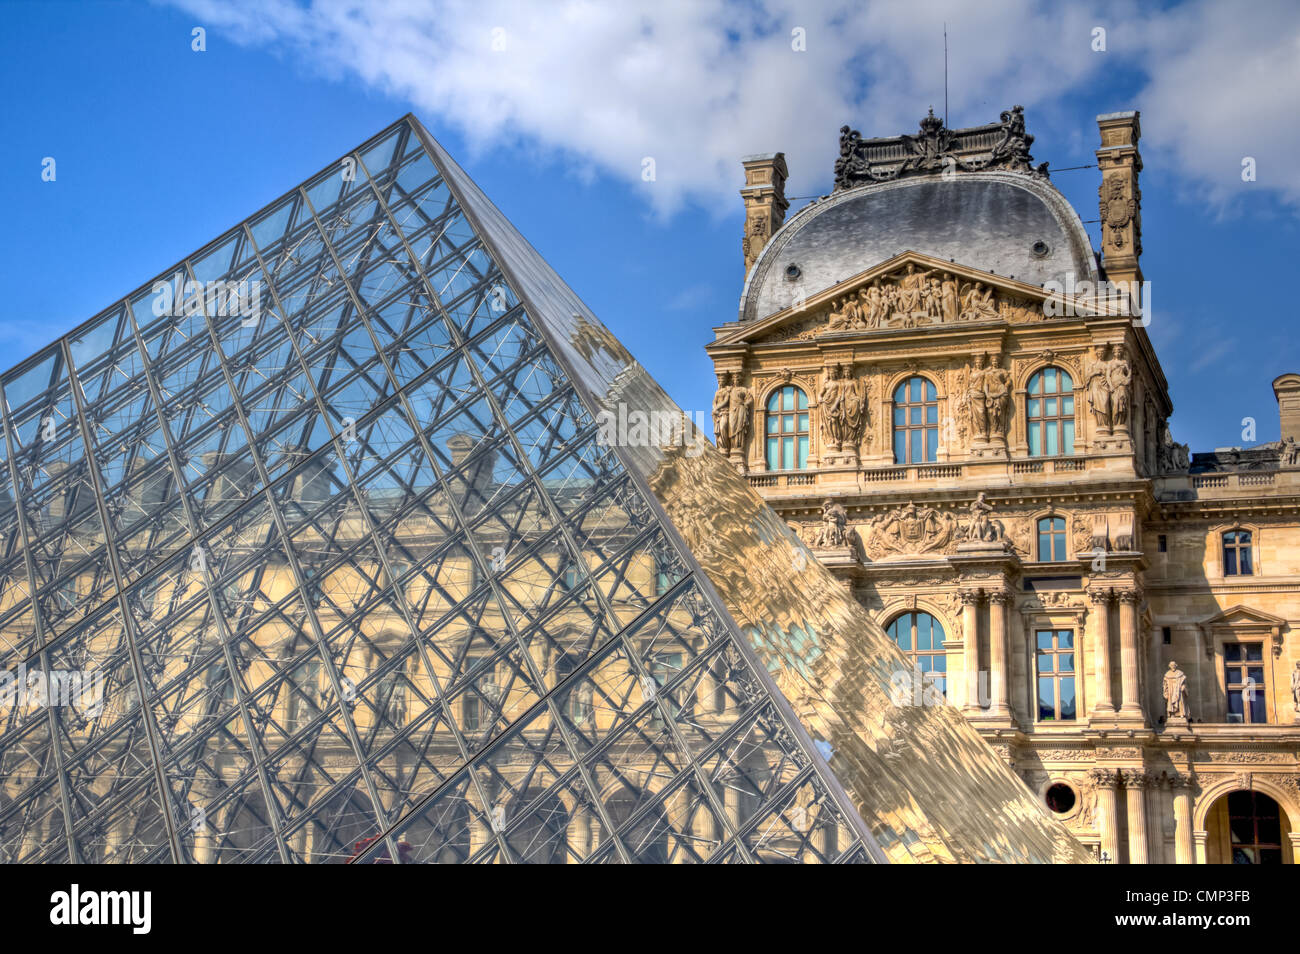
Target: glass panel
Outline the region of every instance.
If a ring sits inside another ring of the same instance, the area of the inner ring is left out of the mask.
[[[1054,686],[1052,677],[1038,677],[1038,716],[1040,720],[1054,720],[1056,715]]]
[[[1061,719],[1071,720],[1076,717],[1075,702],[1075,679],[1071,677],[1061,677],[1060,682],[1060,695]]]
[[[336,164],[192,257],[198,280],[259,284],[261,300],[252,316],[191,288],[176,268],[69,339],[73,369],[50,347],[3,377],[20,485],[0,491],[0,629],[6,654],[103,674],[102,698],[43,711],[11,711],[0,735],[0,861],[448,863],[631,861],[1083,860],[1080,846],[1042,819],[1029,794],[965,722],[921,706],[907,717],[917,731],[886,737],[878,719],[900,651],[821,565],[796,559],[789,530],[712,447],[675,454],[655,441],[601,442],[597,417],[615,386],[634,412],[673,415],[671,402],[453,162],[407,118],[359,147],[363,175],[345,180]],[[807,465],[807,395],[790,385],[769,398],[767,462],[775,470]],[[935,386],[915,376],[908,387],[918,430],[896,435],[899,458],[935,459]],[[923,618],[921,671],[944,672],[940,627]],[[16,542],[20,500],[30,508],[36,593]],[[863,703],[833,714],[777,701],[831,697],[833,689]],[[88,440],[75,425],[74,385],[86,396]],[[853,675],[852,685],[831,686],[827,660]],[[169,295],[182,314],[160,314]]]

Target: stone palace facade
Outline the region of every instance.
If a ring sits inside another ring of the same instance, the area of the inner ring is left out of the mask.
[[[1300,617],[1300,468],[1300,374],[1275,379],[1283,441],[1192,456],[1169,432],[1172,398],[1141,314],[1140,124],[1137,111],[1099,116],[1100,250],[1095,252],[1080,216],[1033,161],[1021,108],[988,125],[950,131],[931,112],[916,135],[868,140],[844,126],[833,192],[786,218],[785,159],[780,153],[745,158],[745,282],[738,320],[719,326],[708,348],[719,382],[712,415],[718,446],[898,643],[915,665],[898,676],[900,702],[957,704],[1020,777],[1104,863],[1292,863],[1300,836],[1300,643],[1289,622]]]

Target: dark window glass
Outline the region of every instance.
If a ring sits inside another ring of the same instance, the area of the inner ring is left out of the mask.
[[[1227,697],[1227,722],[1258,724],[1267,722],[1264,677],[1264,670],[1262,665],[1263,649],[1262,642],[1230,643],[1224,645],[1225,673],[1225,689]]]
[[[1073,630],[1037,630],[1036,635],[1036,656],[1038,717],[1040,721],[1067,721],[1076,719],[1076,693],[1073,636]]]
[[[1243,530],[1233,530],[1223,533],[1223,568],[1224,575],[1252,575],[1251,546],[1251,532]]]

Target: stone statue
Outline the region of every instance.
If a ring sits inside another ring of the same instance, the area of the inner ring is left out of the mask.
[[[1180,670],[1176,661],[1171,660],[1164,676],[1162,690],[1166,705],[1166,721],[1177,720],[1187,721],[1188,716],[1187,698],[1188,698],[1186,674]]]
[[[926,316],[939,323],[943,320],[942,316],[941,299],[942,295],[940,281],[936,278],[929,278],[924,298]]]
[[[1188,445],[1174,442],[1167,420],[1160,423],[1160,432],[1161,436],[1158,448],[1158,459],[1159,471],[1163,473],[1176,472],[1187,472],[1190,461]]]
[[[731,449],[738,451],[743,458],[746,454],[753,421],[753,397],[749,389],[741,385],[738,375],[732,375],[733,384],[729,396],[729,422],[728,427]]]
[[[994,353],[990,359],[991,367],[984,372],[983,381],[989,436],[1005,438],[1009,427],[1012,400],[1011,389],[1012,381],[1010,372],[1000,367],[1000,355]]]
[[[987,441],[989,430],[989,414],[984,386],[985,364],[985,355],[982,353],[975,355],[974,364],[967,381],[967,401],[970,418],[971,434],[975,441]]]
[[[878,279],[873,284],[859,293],[865,307],[864,321],[867,328],[876,329],[880,327],[882,322],[886,317],[888,308],[885,294]]]
[[[1130,409],[1132,374],[1130,365],[1125,358],[1122,346],[1115,346],[1114,351],[1115,357],[1108,363],[1106,378],[1110,394],[1111,424],[1114,429],[1127,429]]]
[[[719,376],[719,386],[713,399],[712,416],[715,434],[715,442],[717,447],[724,455],[728,454],[732,445],[730,431],[729,405],[730,401],[730,382],[732,376],[730,372],[722,372]]]
[[[966,529],[966,536],[968,540],[976,542],[987,542],[996,543],[1005,541],[1004,528],[1000,521],[993,520],[988,516],[993,510],[993,506],[987,503],[984,492],[980,492],[969,507],[970,522]]]
[[[986,289],[982,282],[976,282],[973,286],[968,284],[964,287],[961,297],[961,304],[960,319],[965,320],[979,320],[997,317],[997,308],[993,301],[993,288]]]
[[[1283,466],[1291,467],[1300,462],[1300,447],[1292,436],[1287,436],[1282,443],[1280,457],[1280,461]]]
[[[841,365],[836,364],[828,366],[819,396],[820,421],[827,448],[840,448],[844,442],[842,424],[843,420],[842,413],[843,391],[840,380]]]
[[[933,269],[917,273],[914,264],[909,263],[906,267],[904,275],[899,279],[898,290],[898,310],[903,313],[905,324],[910,325],[909,319],[916,313],[925,311],[923,295],[928,288],[928,281]]]
[[[1291,690],[1293,699],[1297,712],[1297,719],[1300,720],[1300,661],[1297,661],[1294,669],[1291,674]]]
[[[1095,423],[1099,432],[1109,432],[1112,426],[1111,391],[1109,383],[1110,345],[1099,345],[1093,347],[1093,358],[1088,367],[1086,389],[1090,408],[1094,416]]]
[[[822,505],[822,526],[817,534],[813,545],[818,548],[842,548],[850,545],[847,528],[847,512],[842,505],[828,498]]]
[[[855,448],[860,441],[868,416],[865,381],[853,379],[851,366],[846,365],[841,388],[841,411],[842,421],[841,428],[842,438],[846,446]]]
[[[945,273],[941,283],[940,300],[942,320],[946,322],[957,320],[959,314],[958,293],[958,282],[951,274]]]

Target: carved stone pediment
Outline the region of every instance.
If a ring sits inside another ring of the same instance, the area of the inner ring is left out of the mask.
[[[1215,648],[1213,636],[1216,632],[1235,635],[1244,634],[1270,637],[1274,655],[1280,656],[1283,648],[1284,638],[1283,634],[1288,625],[1287,620],[1246,605],[1236,605],[1199,621],[1197,625],[1205,637],[1206,655],[1213,655]]]
[[[799,301],[784,311],[745,326],[718,340],[714,345],[763,344],[838,338],[902,329],[920,329],[928,326],[999,321],[1014,324],[1057,320],[1047,315],[1044,303],[1051,296],[1041,288],[918,253],[905,252],[831,288]],[[1090,313],[1090,304],[1079,299],[1075,314]],[[1069,314],[1057,294],[1055,314]]]

